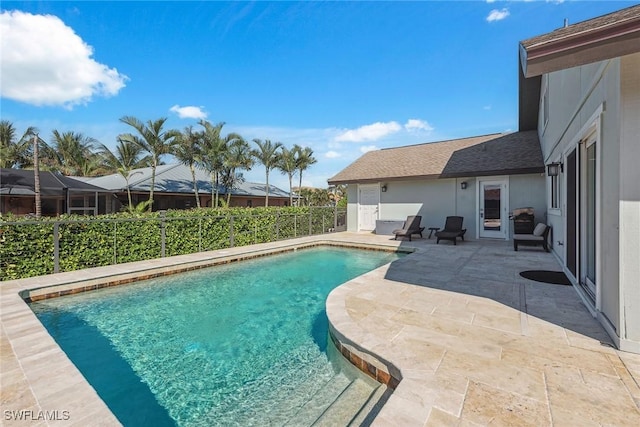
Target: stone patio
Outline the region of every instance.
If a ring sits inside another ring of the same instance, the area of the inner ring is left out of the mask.
[[[516,253],[509,241],[467,241],[456,245],[424,238],[400,244],[417,248],[415,253],[348,282],[332,292],[327,301],[327,312],[339,339],[364,359],[373,358],[389,367],[392,375],[400,375],[401,382],[374,421],[374,425],[387,426],[491,425],[572,426],[608,425],[623,426],[640,426],[640,355],[615,351],[607,334],[585,307],[573,287],[535,282],[520,277],[519,271],[539,269],[561,270],[555,257],[539,248],[522,248]]]
[[[416,252],[337,287],[327,300],[327,311],[334,334],[346,348],[402,380],[374,421],[374,425],[412,426],[435,425],[640,425],[640,355],[616,351],[602,328],[592,317],[572,287],[539,283],[519,277],[519,271],[531,269],[560,270],[554,256],[536,248],[523,248],[515,253],[508,241],[467,241],[454,246],[449,241],[436,245],[434,239],[415,239],[411,242],[365,233],[338,233],[260,245],[120,265],[0,283],[1,357],[0,369],[2,425],[119,425],[117,420],[39,322],[18,293],[29,289],[48,288],[29,293],[34,296],[57,292],[68,292],[94,284],[122,282],[136,274],[150,275],[213,264],[323,242],[412,248]],[[10,410],[38,416],[45,411],[59,419],[17,421]]]

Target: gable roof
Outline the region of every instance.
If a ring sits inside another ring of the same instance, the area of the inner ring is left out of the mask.
[[[47,171],[40,171],[40,184],[41,194],[45,196],[50,195],[62,195],[65,190],[76,192],[105,192],[105,189],[80,180],[75,179]],[[0,194],[7,195],[35,195],[35,179],[33,170],[19,169],[8,169],[4,168],[0,170]]]
[[[532,77],[559,70],[622,56],[640,51],[640,5],[636,5],[612,13],[554,30],[548,33],[524,40],[520,42],[520,55],[523,73],[525,77]]]
[[[193,183],[190,168],[183,164],[178,164],[159,165],[156,170],[156,174],[154,186],[154,193],[184,193],[193,194]],[[126,180],[119,173],[100,177],[81,177],[76,178],[100,187],[115,191],[126,191]],[[129,184],[131,191],[144,192],[150,191],[151,185],[152,169],[148,167],[134,170],[130,173]],[[244,181],[231,191],[231,195],[262,197],[266,196],[265,184],[249,182]],[[195,167],[195,173],[199,194],[211,194],[212,187],[209,173],[202,169]],[[289,197],[289,193],[277,187],[269,185],[269,197]],[[220,187],[220,194],[226,194],[226,188]]]
[[[377,150],[366,153],[339,173],[328,180],[329,184],[377,182],[384,180],[430,179],[515,174],[538,173],[545,172],[537,131],[528,131],[505,134],[494,134],[453,140]]]

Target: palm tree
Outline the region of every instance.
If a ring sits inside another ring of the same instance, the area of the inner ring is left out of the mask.
[[[284,174],[288,174],[289,185],[290,201],[289,205],[292,206],[293,205],[292,182],[293,177],[297,169],[296,154],[294,149],[290,150],[282,146],[278,161],[277,168]]]
[[[32,164],[32,144],[31,137],[38,131],[33,127],[29,127],[20,139],[16,141],[16,131],[12,123],[3,119],[0,123],[0,168],[23,168]]]
[[[201,156],[201,146],[200,142],[201,138],[201,134],[193,131],[193,127],[188,125],[184,130],[176,139],[176,142],[173,153],[178,160],[189,167],[191,172],[197,208],[201,208],[200,200],[195,173],[195,167]]]
[[[226,204],[229,205],[232,191],[241,183],[244,182],[244,178],[242,174],[237,172],[238,169],[250,170],[254,163],[251,154],[251,150],[249,144],[243,139],[236,140],[229,146],[223,168],[221,181],[226,190],[227,196]]]
[[[258,149],[252,151],[253,157],[261,164],[265,167],[266,177],[266,185],[265,190],[266,194],[265,199],[265,206],[268,206],[269,190],[269,172],[276,167],[278,160],[278,149],[283,145],[279,142],[273,143],[268,139],[263,141],[257,138],[253,140],[257,145]]]
[[[120,135],[119,139],[137,144],[150,154],[152,161],[151,167],[152,169],[152,175],[149,199],[149,210],[153,210],[153,197],[154,193],[156,169],[160,162],[161,156],[171,152],[173,141],[180,133],[175,130],[164,130],[163,127],[168,118],[161,118],[154,121],[149,120],[145,123],[132,116],[123,116],[120,121],[131,126],[137,131],[139,135],[125,134]]]
[[[141,157],[143,150],[141,146],[132,142],[118,139],[118,144],[115,149],[115,154],[104,145],[101,146],[101,155],[105,158],[105,162],[110,171],[119,173],[125,179],[128,198],[128,208],[130,212],[134,209],[131,196],[129,181],[132,175],[132,170],[148,166],[152,163],[151,156]]]
[[[43,146],[44,152],[44,156],[43,161],[46,167],[50,170],[59,172],[65,175],[73,175],[77,176],[92,175],[96,170],[99,161],[93,151],[97,143],[95,139],[85,136],[82,133],[68,132],[61,133],[55,129],[52,133],[52,142],[47,146]]]
[[[329,191],[326,189],[309,188],[300,189],[300,195],[306,202],[307,206],[326,206],[331,200],[329,195]]]
[[[212,207],[218,206],[220,178],[223,172],[228,155],[229,147],[233,144],[243,139],[238,133],[231,133],[225,136],[220,135],[225,122],[221,122],[216,125],[212,125],[209,121],[202,120],[198,123],[204,127],[201,143],[202,145],[201,162],[204,168],[211,174],[212,192]]]
[[[296,165],[299,175],[299,187],[298,202],[300,202],[300,198],[301,196],[300,192],[302,189],[302,177],[303,171],[307,170],[312,165],[318,161],[313,156],[313,150],[308,147],[302,147],[296,144],[292,149],[296,154]]]

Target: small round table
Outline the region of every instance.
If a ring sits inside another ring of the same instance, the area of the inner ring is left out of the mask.
[[[429,232],[428,238],[430,239],[432,237],[432,233],[435,231],[436,233],[440,228],[438,227],[430,227],[428,228]]]

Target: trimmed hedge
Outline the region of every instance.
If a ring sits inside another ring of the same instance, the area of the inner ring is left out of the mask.
[[[121,213],[91,217],[68,215],[57,218],[19,218],[14,216],[0,217],[0,280],[10,280],[54,273],[55,265],[54,228],[58,229],[59,272],[72,271],[84,268],[157,258],[162,256],[162,237],[164,232],[164,256],[171,256],[280,240],[305,235],[326,233],[334,225],[334,207],[275,207],[252,208],[207,208],[188,210],[179,210],[141,214]]]

